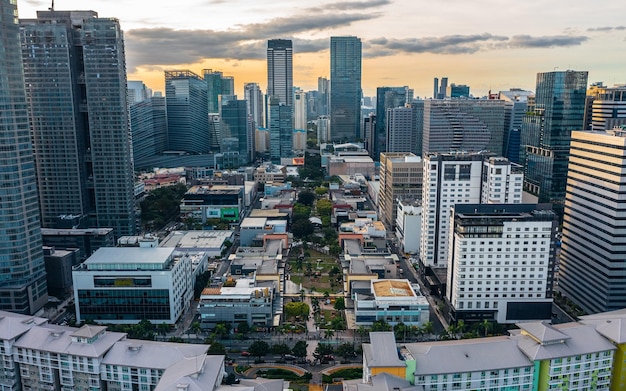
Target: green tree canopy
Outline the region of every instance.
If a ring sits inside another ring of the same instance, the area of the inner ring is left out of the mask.
[[[293,355],[299,358],[303,358],[307,356],[307,349],[308,345],[305,341],[299,340],[301,341],[296,342],[292,350]]]
[[[344,362],[345,361],[349,358],[354,357],[356,357],[355,346],[351,343],[343,343],[336,348],[336,354],[344,358]]]
[[[291,350],[287,344],[283,343],[277,343],[279,344],[275,344],[271,347],[271,351],[274,355],[275,354],[283,356],[291,353]]]
[[[323,217],[324,216],[330,216],[332,212],[332,201],[326,199],[322,199],[317,201],[316,208],[318,214]]]
[[[320,196],[328,193],[328,188],[324,187],[318,187],[314,189],[316,195]]]
[[[339,297],[335,299],[334,309],[338,310],[336,311],[341,311],[345,310],[345,300],[343,297]]]
[[[299,317],[303,319],[308,318],[310,309],[307,303],[301,302],[292,302],[285,304],[284,308],[285,314],[288,318],[292,318]]]
[[[299,220],[292,224],[291,231],[296,238],[304,238],[314,233],[314,225],[307,219],[305,220]]]
[[[207,354],[212,355],[226,355],[227,353],[225,346],[219,342],[212,342],[207,352]]]
[[[251,355],[260,359],[261,357],[265,355],[270,351],[270,347],[268,343],[262,340],[258,340],[253,342],[250,346],[248,350]]]
[[[304,205],[311,207],[312,207],[315,201],[316,197],[314,193],[310,191],[300,191],[297,202]]]

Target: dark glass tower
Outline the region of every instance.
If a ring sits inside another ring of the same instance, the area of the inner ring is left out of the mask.
[[[407,99],[407,95],[408,87],[404,86],[405,87],[377,87],[376,108],[376,124],[374,140],[372,147],[371,155],[375,157],[374,159],[378,160],[381,152],[388,152],[386,136],[387,128],[387,119],[386,115],[388,109],[400,107],[404,107],[406,103],[410,103]],[[417,153],[421,155],[421,150]],[[409,151],[407,148],[404,152]]]
[[[293,129],[292,112],[291,107],[281,103],[277,97],[273,97],[269,99],[268,127],[270,134],[270,153],[271,161],[276,164],[280,164],[283,157],[287,158],[292,156],[293,142]]]
[[[557,214],[562,217],[565,194],[571,135],[572,130],[578,130],[583,128],[588,71],[568,71],[541,72],[537,75],[536,92],[534,105],[529,101],[527,112],[523,120],[521,138],[521,160],[524,164],[525,176],[524,188],[531,193],[537,195],[540,203],[552,203]]]
[[[236,150],[238,153],[240,165],[244,165],[249,163],[251,158],[251,153],[253,149],[250,143],[250,139],[248,135],[249,129],[249,123],[247,111],[247,101],[234,99],[221,106],[221,130],[223,138],[233,138],[237,140]]]
[[[331,37],[330,48],[330,71],[331,77],[330,100],[331,141],[355,141],[361,138],[360,126],[361,100],[362,93],[361,84],[361,76],[362,44],[359,38],[351,36],[345,37]]]
[[[127,84],[123,35],[117,19],[101,18],[93,11],[51,11],[37,11],[37,19],[21,21],[22,51],[27,96],[31,119],[31,128],[39,188],[41,217],[44,227],[53,227],[61,215],[89,217],[89,226],[114,228],[116,236],[135,234],[136,228],[132,147],[127,100]]]
[[[24,79],[20,49],[20,39],[16,4],[15,0],[0,0],[0,170],[2,174],[0,178],[0,309],[34,315],[47,301],[47,287],[42,247],[36,177],[30,137],[27,107],[24,86]]]
[[[267,53],[267,69],[268,81],[267,92],[268,100],[273,96],[277,96],[282,104],[289,106],[293,106],[293,52],[291,40],[277,39],[272,40],[268,40]]]

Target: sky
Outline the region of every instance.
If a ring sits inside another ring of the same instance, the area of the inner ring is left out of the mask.
[[[317,89],[317,77],[329,77],[329,37],[350,35],[361,37],[363,44],[362,85],[365,96],[375,96],[376,87],[407,85],[415,90],[415,95],[424,98],[433,96],[433,77],[448,77],[449,83],[468,84],[474,96],[516,87],[534,90],[537,72],[568,69],[589,71],[589,83],[602,81],[605,85],[626,84],[626,2],[622,0],[591,2],[587,0],[359,0],[353,1],[248,0],[55,0],[55,10],[94,10],[102,17],[116,17],[124,31],[128,80],[141,80],[155,91],[164,91],[164,70],[188,69],[199,74],[206,68],[220,71],[235,78],[236,93],[242,95],[244,82],[258,82],[264,91],[267,85],[266,52],[267,39],[293,39],[294,85],[306,91]],[[52,1],[18,0],[19,18],[35,18],[37,10],[46,10]]]

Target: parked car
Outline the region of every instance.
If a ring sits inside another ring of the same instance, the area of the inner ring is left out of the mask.
[[[241,356],[247,357],[252,355],[250,353],[246,351],[242,351],[241,354]]]

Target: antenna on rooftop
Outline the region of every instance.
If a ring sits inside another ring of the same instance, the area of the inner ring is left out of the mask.
[[[51,8],[50,6],[49,11],[54,11],[54,0],[52,0],[51,4]]]

